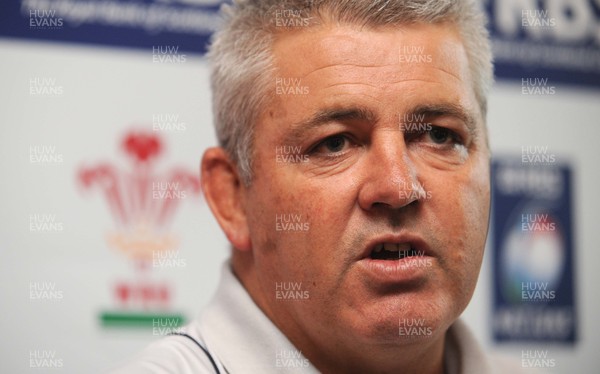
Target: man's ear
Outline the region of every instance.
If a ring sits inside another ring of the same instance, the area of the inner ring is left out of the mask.
[[[213,214],[233,247],[239,250],[246,251],[251,250],[251,244],[244,205],[244,187],[239,177],[236,167],[223,149],[219,147],[214,147],[206,150],[201,161],[201,182],[204,195]]]

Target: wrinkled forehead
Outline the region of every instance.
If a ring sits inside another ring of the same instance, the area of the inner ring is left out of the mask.
[[[467,56],[457,29],[453,24],[444,23],[436,24],[417,23],[408,25],[373,28],[362,28],[356,25],[333,25],[325,24],[295,31],[277,34],[273,44],[273,58],[278,73],[296,77],[307,77],[310,73],[329,67],[340,66],[362,68],[390,68],[386,72],[395,70],[397,74],[408,76],[436,69],[470,83],[470,77]]]
[[[479,112],[476,104],[475,91],[470,73],[467,55],[457,29],[452,23],[431,24],[417,23],[408,25],[368,28],[355,25],[325,24],[279,34],[273,44],[273,55],[276,78],[286,85],[306,87],[309,95],[323,94],[324,90],[333,95],[360,93],[362,85],[372,85],[375,93],[395,92],[406,100],[421,100],[427,97],[442,99],[465,107],[470,111]],[[275,100],[290,100],[289,96],[275,96]],[[302,102],[303,97],[295,97],[293,101]]]

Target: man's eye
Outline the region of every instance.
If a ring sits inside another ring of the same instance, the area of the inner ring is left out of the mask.
[[[348,141],[346,137],[342,135],[336,135],[327,138],[320,143],[315,147],[315,151],[319,151],[329,153],[337,153],[343,151]]]
[[[448,129],[437,127],[433,127],[428,133],[430,138],[434,143],[439,144],[443,144],[447,142],[449,138],[452,138],[450,131]]]
[[[447,128],[435,126],[431,126],[428,130],[422,132],[408,133],[405,135],[410,139],[420,142],[432,143],[436,145],[441,146],[456,144],[462,144],[462,139],[458,134],[451,130]]]

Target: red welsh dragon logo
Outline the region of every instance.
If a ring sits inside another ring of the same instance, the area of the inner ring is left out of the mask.
[[[180,201],[191,195],[200,195],[200,181],[197,176],[180,167],[176,167],[162,173],[157,173],[154,169],[155,162],[164,149],[160,138],[152,132],[130,132],[124,138],[121,144],[131,163],[130,171],[120,170],[114,165],[104,162],[91,167],[81,168],[77,178],[85,189],[99,188],[106,200],[116,224],[116,229],[106,237],[109,246],[123,253],[137,265],[139,280],[134,282],[117,282],[114,292],[122,307],[163,307],[169,304],[170,293],[167,284],[152,284],[147,281],[148,277],[144,276],[157,253],[164,253],[176,250],[178,246],[176,238],[167,230]]]

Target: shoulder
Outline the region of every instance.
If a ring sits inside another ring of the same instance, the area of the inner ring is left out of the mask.
[[[543,372],[523,366],[522,362],[516,358],[489,352],[483,349],[466,324],[459,318],[450,328],[447,335],[446,358],[446,363],[450,368],[448,373],[473,374],[504,374],[508,373],[513,374],[543,374]]]
[[[215,370],[207,354],[192,340],[184,336],[170,335],[152,343],[139,353],[127,363],[109,372],[111,374],[143,374],[151,373],[156,374],[179,373],[215,373]],[[194,337],[198,342],[198,338]]]

